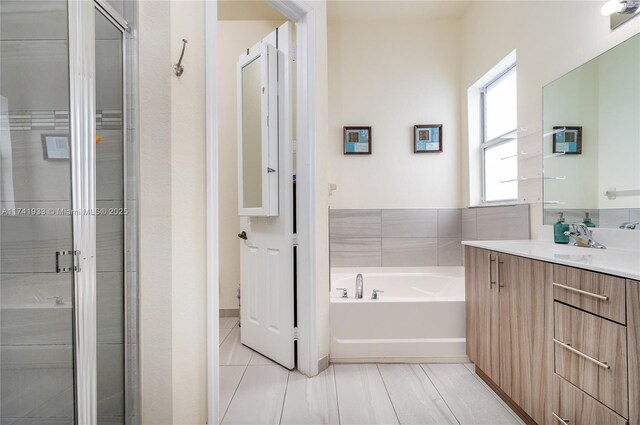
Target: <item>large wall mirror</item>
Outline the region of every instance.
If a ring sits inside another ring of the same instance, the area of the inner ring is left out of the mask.
[[[544,165],[544,198],[545,202],[544,219],[545,224],[553,224],[561,211],[568,223],[582,222],[587,214],[593,223],[598,227],[633,229],[635,224],[640,222],[640,33],[544,87],[543,91]]]
[[[265,43],[259,43],[240,56],[238,64],[238,148],[239,216],[278,216],[278,71],[277,48]]]

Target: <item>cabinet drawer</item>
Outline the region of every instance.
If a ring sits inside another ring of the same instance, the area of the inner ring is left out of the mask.
[[[616,277],[558,265],[554,265],[554,278],[553,282],[555,299],[617,322],[626,325],[625,290],[625,280]]]
[[[553,396],[552,411],[554,415],[554,424],[585,425],[626,425],[627,421],[608,408],[557,375],[553,375]]]
[[[555,372],[562,377],[624,417],[628,417],[628,393],[627,372],[626,327],[613,322],[554,301],[555,322],[554,327],[554,346]]]

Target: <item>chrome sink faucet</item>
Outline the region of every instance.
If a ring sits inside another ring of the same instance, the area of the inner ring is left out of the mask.
[[[633,230],[637,228],[637,227],[640,223],[627,222],[623,222],[619,227],[620,229]]]
[[[565,235],[569,237],[571,241],[574,246],[595,248],[596,249],[606,249],[606,247],[594,240],[592,236],[592,231],[588,227],[583,224],[579,223],[574,223],[569,225],[570,230],[565,232]]]
[[[363,275],[359,273],[356,277],[355,296],[356,299],[362,299],[363,297]]]

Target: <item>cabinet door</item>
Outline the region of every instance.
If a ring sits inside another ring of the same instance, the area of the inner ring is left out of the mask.
[[[486,250],[470,247],[465,247],[466,300],[467,353],[471,361],[495,382],[499,383],[499,354],[498,345],[499,341],[498,316],[498,294],[494,284],[493,269],[491,265],[496,254]]]
[[[551,264],[498,253],[496,266],[498,270],[500,353],[500,387],[530,416],[538,423],[545,423],[548,387],[550,381],[551,353],[549,349],[550,331],[546,317],[547,313],[545,306],[550,295],[553,272]]]
[[[627,310],[629,315],[628,320],[628,340],[629,388],[629,422],[633,424],[640,424],[640,281],[627,280]]]

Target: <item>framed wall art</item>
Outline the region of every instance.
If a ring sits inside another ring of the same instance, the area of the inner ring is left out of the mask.
[[[582,154],[582,127],[578,126],[554,126],[552,130],[560,130],[564,129],[564,131],[554,131],[553,138],[553,153],[574,154]]]
[[[443,151],[442,126],[441,124],[431,124],[427,125],[414,125],[414,153],[434,153]]]
[[[346,155],[366,155],[372,153],[371,144],[372,139],[371,136],[371,127],[344,126],[343,129],[343,153]]]

